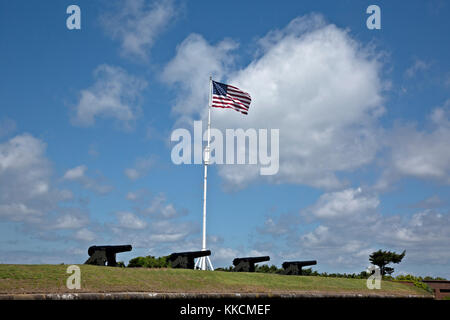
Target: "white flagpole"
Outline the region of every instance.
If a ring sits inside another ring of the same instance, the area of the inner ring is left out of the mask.
[[[211,116],[212,94],[212,77],[210,77],[210,90],[209,95],[208,114],[207,145],[204,151],[204,182],[203,205],[203,228],[202,247],[202,251],[208,250],[206,248],[206,209],[207,187],[207,168],[209,164],[210,160],[210,138]],[[199,268],[202,270],[214,270],[214,269],[208,255],[205,257],[200,257],[196,263],[195,268]]]

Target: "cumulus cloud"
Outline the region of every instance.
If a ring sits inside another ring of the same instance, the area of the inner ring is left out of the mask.
[[[233,260],[234,259],[240,256],[241,252],[232,248],[224,247],[215,247],[212,251],[211,259],[214,264],[215,269],[216,268],[220,266],[227,267],[231,265]]]
[[[382,188],[388,187],[393,181],[403,176],[407,176],[427,180],[432,180],[446,184],[450,184],[450,149],[447,142],[450,141],[450,100],[447,100],[442,107],[435,108],[432,112],[428,120],[428,129],[418,129],[416,125],[412,124],[402,124],[397,126],[390,135],[390,138],[387,143],[389,148],[387,167],[383,175],[378,182],[377,187]]]
[[[53,229],[78,229],[83,227],[89,223],[89,219],[86,215],[70,213],[66,213],[57,217],[55,221],[50,227]]]
[[[113,187],[102,182],[103,178],[100,174],[94,178],[92,178],[86,175],[87,168],[84,164],[79,166],[75,167],[66,171],[63,177],[63,180],[79,182],[82,185],[87,189],[92,191],[98,194],[103,195],[107,194],[112,191]]]
[[[174,219],[159,221],[155,221],[146,217],[138,216],[133,213],[126,213],[128,215],[118,216],[118,224],[111,225],[110,229],[113,234],[116,241],[132,243],[134,247],[139,248],[151,249],[156,254],[167,254],[169,250],[190,250],[190,241],[194,238],[198,238],[199,229],[197,225],[190,222],[175,220]],[[200,246],[200,240],[197,245]]]
[[[137,216],[130,212],[118,212],[116,215],[118,219],[119,226],[123,228],[132,229],[143,229],[147,226],[146,222],[138,218]]]
[[[362,213],[372,212],[377,209],[380,202],[376,196],[364,194],[361,188],[349,189],[328,193],[322,194],[316,204],[307,210],[306,214],[312,214],[314,217],[324,219],[340,219],[343,217],[353,217]]]
[[[59,189],[52,178],[51,164],[46,155],[46,145],[43,141],[28,134],[20,134],[0,144],[0,221],[10,221],[20,223],[20,230],[26,234],[43,240],[60,239],[65,238],[61,232],[65,230],[72,230],[75,232],[89,224],[89,214],[66,203],[74,198],[71,191],[64,189]],[[77,178],[82,170],[73,170],[67,173],[68,178]]]
[[[301,221],[299,215],[295,214],[288,214],[284,213],[276,217],[267,217],[264,221],[264,227],[257,227],[257,231],[262,234],[269,234],[275,236],[279,236],[289,234],[296,231],[295,229]]]
[[[183,219],[187,212],[183,209],[178,209],[173,203],[169,203],[164,195],[160,194],[151,198],[149,194],[144,190],[139,190],[127,194],[127,198],[136,205],[132,210],[116,213],[116,222],[107,224],[109,229],[114,236],[115,241],[130,243],[136,248],[150,250],[152,255],[166,255],[173,251],[192,250],[197,249],[201,245],[199,234],[199,224]]]
[[[77,240],[81,241],[90,242],[96,239],[97,237],[95,233],[86,228],[81,228],[83,229],[79,229],[74,235],[74,238]],[[82,253],[84,253],[83,251]],[[81,255],[81,252],[80,253]]]
[[[164,193],[160,193],[152,198],[149,203],[141,202],[139,206],[134,209],[142,215],[150,217],[154,219],[161,220],[178,218],[183,216],[187,214],[187,209],[176,209],[174,203],[168,203],[167,198]],[[141,190],[140,192],[134,193],[127,193],[127,198],[132,201],[136,201],[144,195],[147,194]]]
[[[213,110],[213,126],[220,129],[231,128],[264,128],[280,130],[280,168],[278,174],[265,178],[276,183],[302,183],[317,187],[336,188],[343,184],[334,173],[352,171],[370,163],[374,158],[379,146],[377,120],[383,112],[382,99],[383,84],[380,78],[380,65],[376,57],[354,40],[346,31],[325,22],[321,16],[314,15],[294,19],[285,29],[272,31],[260,41],[260,54],[245,68],[238,70],[232,68],[232,51],[237,45],[229,40],[215,45],[209,43],[199,35],[191,35],[178,47],[176,56],[167,66],[164,73],[166,81],[178,83],[181,87],[180,100],[172,107],[175,113],[180,114],[179,119],[206,118],[208,93],[207,86],[208,75],[212,74],[215,80],[221,80],[238,86],[251,94],[252,103],[248,117],[228,110]],[[244,169],[238,165],[220,167],[219,172],[227,183],[240,186],[259,179],[257,166]],[[233,71],[227,79],[223,77]]]
[[[181,208],[176,208],[175,204],[168,201],[167,196],[163,193],[153,194],[145,188],[134,191],[131,191],[126,194],[126,199],[130,201],[134,204],[133,208],[136,213],[143,217],[151,219],[152,221],[156,221],[176,219],[186,215],[188,210]]]
[[[128,74],[126,71],[118,67],[110,66],[105,64],[98,66],[94,72],[94,77],[96,81],[91,87],[80,92],[80,98],[77,105],[74,108],[74,112],[71,120],[74,125],[83,126],[93,126],[97,117],[114,119],[120,123],[126,128],[130,128],[135,120],[140,110],[138,102],[141,92],[146,86],[146,82],[143,80]]]
[[[106,33],[112,38],[119,41],[121,45],[121,50],[123,55],[144,60],[148,57],[148,53],[159,35],[174,18],[176,14],[175,8],[171,0],[156,1],[136,0],[126,0],[125,2],[121,1],[115,3],[113,10],[107,12],[102,15],[101,21]]]
[[[226,39],[214,45],[210,45],[200,34],[191,34],[177,47],[176,56],[168,63],[163,72],[162,79],[167,83],[177,85],[177,89],[181,90],[179,94],[178,99],[172,110],[181,120],[190,121],[191,117],[200,114],[206,108],[208,99],[209,76],[213,75],[215,79],[219,79],[223,77],[225,73],[230,71],[234,61],[233,50],[237,48],[237,43],[229,39]]]
[[[77,180],[83,178],[87,169],[88,168],[84,165],[81,165],[74,168],[67,170],[63,177],[63,179],[72,180]]]
[[[46,211],[50,209],[54,206],[54,198],[58,199],[59,195],[57,191],[50,190],[50,175],[51,173],[49,161],[45,157],[46,144],[40,140],[28,134],[23,134],[14,137],[0,145],[0,217],[5,217],[9,220],[18,221],[39,221]]]
[[[260,233],[268,233],[286,243],[280,248],[272,248],[275,258],[281,252],[283,257],[298,258],[313,258],[318,260],[322,266],[327,266],[335,270],[347,270],[361,271],[369,264],[368,257],[370,253],[381,248],[384,249],[401,251],[406,249],[407,257],[402,264],[405,268],[410,269],[415,265],[433,264],[437,267],[433,272],[446,276],[443,268],[438,268],[450,264],[450,254],[446,248],[450,242],[450,214],[429,209],[424,209],[411,215],[392,214],[386,215],[380,213],[380,202],[378,196],[360,188],[355,189],[350,188],[339,191],[326,193],[319,197],[316,203],[302,210],[300,215],[301,220],[290,219],[290,228],[286,227],[285,219],[268,218]],[[287,233],[273,231],[289,230]]]

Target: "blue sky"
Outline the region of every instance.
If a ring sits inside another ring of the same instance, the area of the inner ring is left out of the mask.
[[[213,128],[267,128],[280,130],[280,171],[274,176],[265,177],[253,174],[258,166],[211,165],[208,182],[208,246],[213,252],[213,266],[229,266],[235,256],[269,254],[276,265],[286,260],[318,260],[317,270],[331,272],[360,272],[368,266],[368,254],[379,248],[407,252],[405,260],[395,268],[399,272],[449,277],[450,245],[449,189],[450,179],[450,85],[448,4],[444,1],[377,2],[365,1],[263,1],[229,2],[225,11],[222,3],[206,1],[129,1],[118,2],[104,1],[4,1],[0,5],[0,263],[83,263],[87,258],[87,248],[93,244],[133,244],[133,252],[119,255],[123,261],[138,255],[165,255],[175,251],[200,250],[203,179],[202,165],[174,165],[171,160],[171,132],[180,126],[192,130],[194,120],[206,119],[209,74],[219,81],[236,85],[249,92],[253,99],[248,118],[228,110],[212,110]],[[381,30],[368,30],[366,7],[376,3],[381,9]],[[66,8],[73,3],[81,8],[81,30],[68,30]]]

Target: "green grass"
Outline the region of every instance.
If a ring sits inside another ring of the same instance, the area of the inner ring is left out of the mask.
[[[253,273],[241,273],[214,271],[203,271],[176,269],[115,268],[81,265],[81,289],[76,292],[163,292],[204,293],[289,293],[312,292],[345,293],[368,293],[396,295],[430,295],[427,291],[400,283],[386,281],[382,281],[381,290],[369,290],[366,286],[366,280],[360,279],[331,278],[307,276],[289,276],[273,274]],[[54,293],[71,291],[66,288],[66,280],[70,275],[66,273],[67,265],[0,265],[0,293]]]

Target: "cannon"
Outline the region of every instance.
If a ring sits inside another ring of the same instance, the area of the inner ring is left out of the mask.
[[[196,251],[184,252],[172,253],[168,258],[172,268],[194,269],[194,259],[197,258],[204,256],[208,256],[212,254],[210,250],[203,250],[201,251]]]
[[[308,261],[287,261],[282,264],[282,266],[284,270],[284,274],[287,275],[301,275],[302,273],[302,267],[307,266],[314,265],[318,264],[316,260],[312,260]]]
[[[107,266],[117,266],[116,257],[116,253],[131,251],[133,246],[129,245],[116,245],[118,246],[110,245],[106,245],[104,246],[92,246],[88,248],[88,253],[90,257],[86,260],[85,264],[104,266],[107,262]]]
[[[234,271],[239,272],[254,272],[255,270],[255,263],[271,260],[269,256],[262,256],[260,257],[250,257],[236,258],[233,260],[233,264],[235,267]]]

